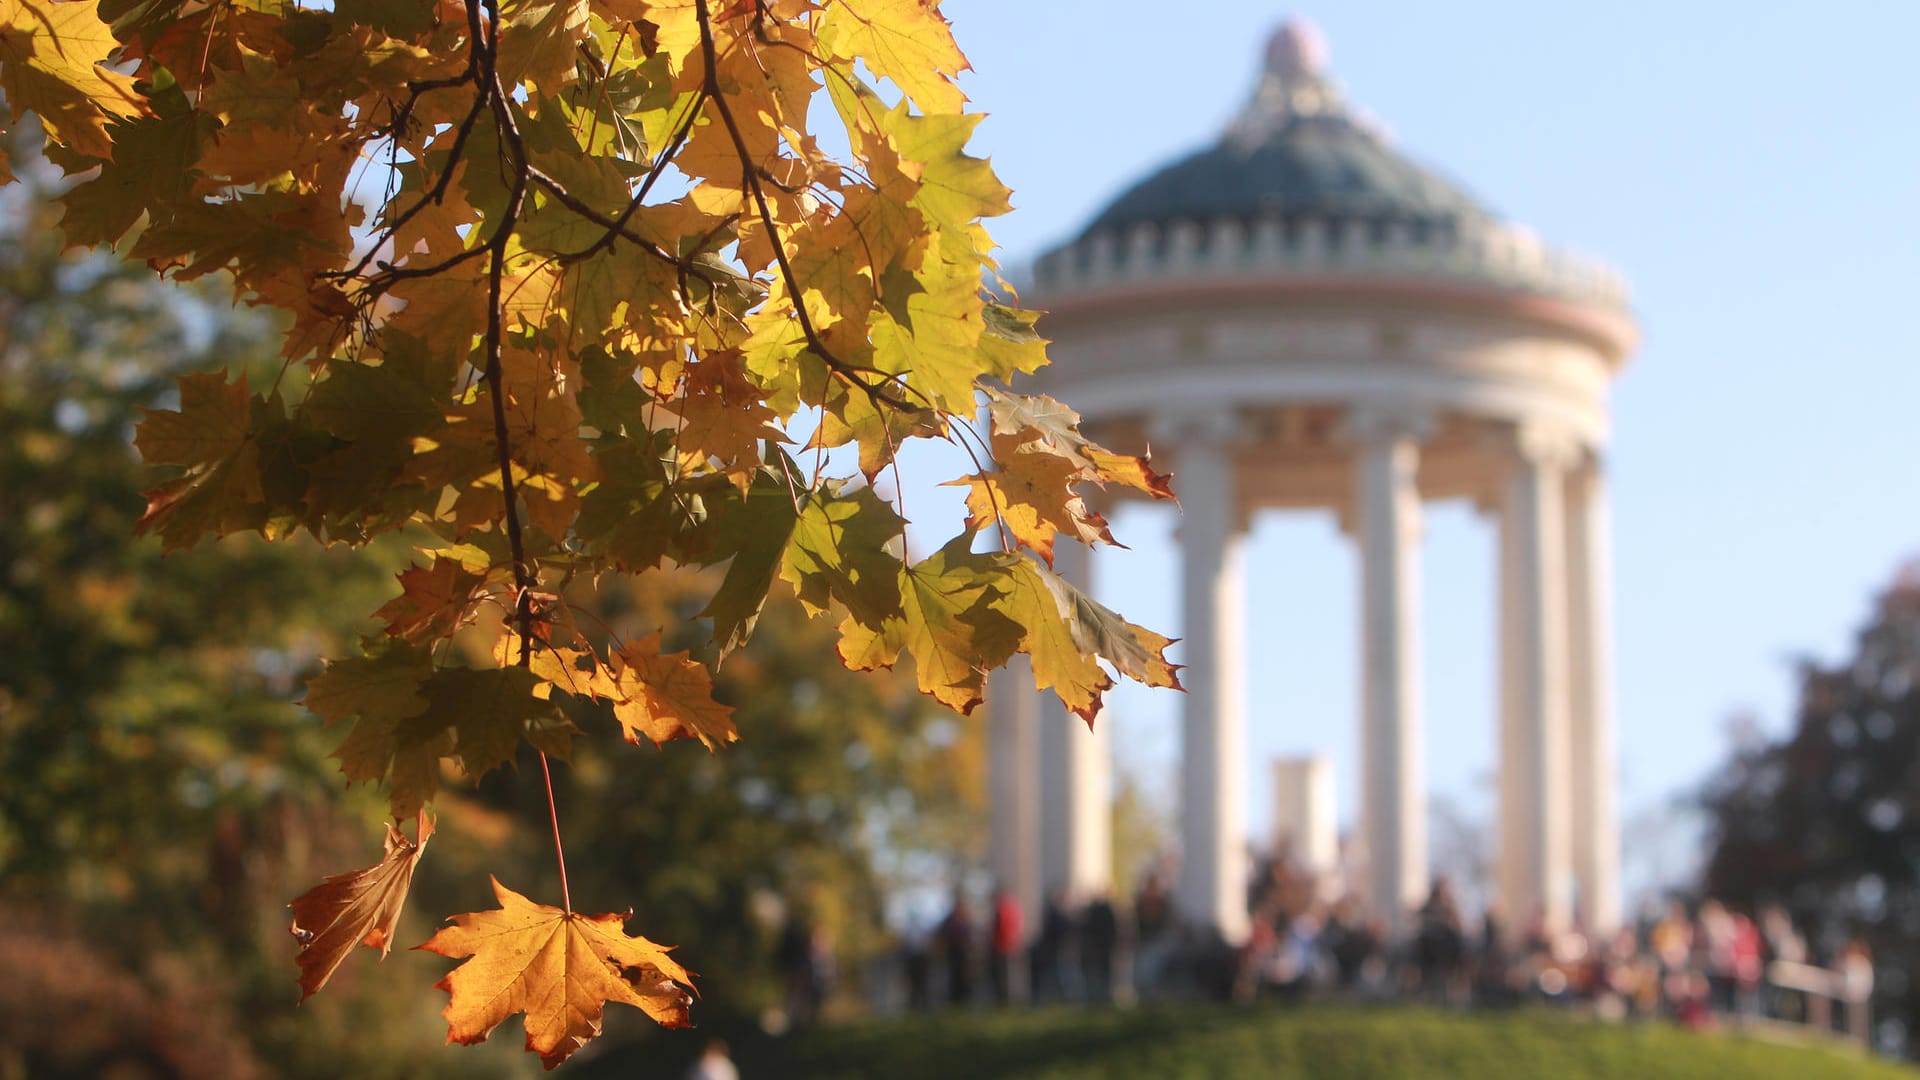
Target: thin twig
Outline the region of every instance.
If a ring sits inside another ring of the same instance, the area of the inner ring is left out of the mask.
[[[627,240],[657,259],[677,268],[685,268],[685,262],[668,253],[653,242],[627,228],[623,222],[602,213],[570,192],[557,180],[536,167],[527,164],[524,168],[525,177],[547,191],[568,210],[607,230],[607,235]],[[562,256],[563,261],[574,261],[586,257],[584,253],[579,256]]]
[[[621,213],[615,218],[602,236],[587,248],[563,257],[566,262],[583,260],[611,246],[612,240],[623,232],[632,216],[643,204],[651,189],[690,133],[707,97],[704,87],[692,104],[687,116],[661,153],[657,156],[646,177]]]
[[[447,163],[434,187],[382,229],[378,238],[356,264],[348,270],[324,273],[320,277],[338,280],[346,280],[359,276],[374,259],[378,252],[427,205],[442,203],[453,175],[464,154],[465,145],[481,113],[486,109],[489,95],[484,88],[476,96],[474,104],[456,132],[455,137],[449,148]]]
[[[703,85],[727,129],[743,171],[742,183],[756,206],[761,223],[767,232],[777,265],[808,347],[836,374],[864,392],[877,404],[885,404],[903,411],[917,411],[918,407],[855,375],[863,370],[841,361],[821,340],[806,309],[803,292],[786,254],[782,240],[760,181],[763,174],[753,159],[718,83],[718,59],[706,0],[696,0],[695,9],[704,64]]]

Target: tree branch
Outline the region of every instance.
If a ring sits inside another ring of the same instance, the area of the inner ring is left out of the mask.
[[[857,377],[863,370],[840,360],[821,340],[805,307],[802,291],[787,256],[760,180],[760,172],[750,153],[718,83],[717,69],[718,59],[706,0],[696,0],[695,8],[704,64],[703,83],[706,95],[714,104],[727,130],[743,169],[743,185],[751,196],[763,226],[767,231],[778,269],[785,284],[808,347],[837,375],[864,392],[877,404],[884,404],[902,411],[920,411],[921,407],[891,395],[881,386]],[[874,372],[881,375],[883,383],[891,378],[884,373]]]

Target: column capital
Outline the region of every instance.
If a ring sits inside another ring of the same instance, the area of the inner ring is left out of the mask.
[[[1588,447],[1569,472],[1569,480],[1573,486],[1571,490],[1583,494],[1601,491],[1606,486],[1607,464],[1604,451],[1598,447]]]
[[[1363,445],[1407,438],[1419,444],[1432,437],[1437,426],[1436,419],[1431,409],[1409,403],[1385,402],[1355,405],[1346,411],[1341,424],[1341,434],[1348,441]]]
[[[1581,462],[1588,449],[1577,434],[1563,425],[1538,420],[1526,420],[1499,428],[1490,435],[1491,448],[1511,462],[1540,466],[1562,471],[1569,470]]]
[[[1247,441],[1251,435],[1249,426],[1237,410],[1230,408],[1205,410],[1179,410],[1156,415],[1149,421],[1149,437],[1152,442],[1170,445],[1176,453],[1182,446],[1200,446],[1217,449],[1225,449]]]

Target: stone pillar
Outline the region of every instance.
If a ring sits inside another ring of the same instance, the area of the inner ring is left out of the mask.
[[[1015,655],[1004,669],[994,672],[989,681],[989,770],[990,868],[997,885],[1010,891],[1020,904],[1027,934],[1037,931],[1042,899],[1040,795],[1040,725],[1041,699],[1034,686],[1030,663],[1025,655]]]
[[[1341,869],[1337,804],[1333,763],[1325,755],[1279,758],[1273,764],[1275,849],[1285,851],[1293,863],[1317,877],[1323,893],[1336,893]]]
[[[1244,722],[1243,529],[1232,459],[1235,431],[1231,415],[1209,415],[1184,424],[1157,440],[1177,448],[1175,483],[1184,513],[1179,533],[1182,566],[1184,723],[1181,783],[1181,867],[1176,896],[1181,917],[1196,926],[1211,928],[1231,943],[1242,942],[1247,934],[1248,866],[1244,820]]]
[[[1568,584],[1573,857],[1578,884],[1580,914],[1587,929],[1594,934],[1611,934],[1621,922],[1616,762],[1612,708],[1611,630],[1611,582],[1607,504],[1602,463],[1596,455],[1568,478],[1567,508]]]
[[[1046,890],[1066,889],[1075,905],[1111,889],[1111,738],[1103,713],[1090,732],[1085,722],[1068,711],[1056,696],[1049,693],[1040,698],[1039,785],[1042,820],[1040,849],[1041,885]],[[1055,547],[1055,572],[1091,596],[1091,554],[1084,546],[1064,540]]]
[[[1497,638],[1494,658],[1498,713],[1493,897],[1508,936],[1517,934],[1527,913],[1515,904],[1525,891],[1522,884],[1527,827],[1516,812],[1522,801],[1520,777],[1525,750],[1517,685],[1515,638],[1519,627],[1518,541],[1507,489],[1509,481],[1504,472],[1484,508],[1496,525]],[[1504,460],[1512,448],[1499,442],[1492,449],[1507,470],[1511,467]]]
[[[1535,918],[1543,918],[1549,930],[1558,931],[1572,924],[1572,878],[1566,557],[1563,489],[1572,445],[1555,431],[1522,426],[1514,432],[1502,508],[1501,541],[1502,630],[1501,819],[1500,880],[1508,932],[1523,934]]]
[[[1362,817],[1367,859],[1368,899],[1376,912],[1398,929],[1425,898],[1429,881],[1421,715],[1421,670],[1418,639],[1420,499],[1416,484],[1422,423],[1415,417],[1357,411],[1349,420],[1355,447],[1355,501],[1362,581]]]

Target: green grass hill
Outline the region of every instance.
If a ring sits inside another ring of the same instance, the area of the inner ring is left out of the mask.
[[[1694,1080],[1920,1080],[1920,1072],[1824,1046],[1787,1045],[1739,1035],[1687,1032],[1662,1024],[1607,1026],[1548,1012],[1456,1013],[1402,1007],[1257,1009],[1183,1007],[1111,1011],[967,1012],[824,1028],[786,1039],[743,1038],[732,1046],[743,1080],[841,1078],[1080,1080],[1186,1080],[1269,1077],[1306,1080]]]

